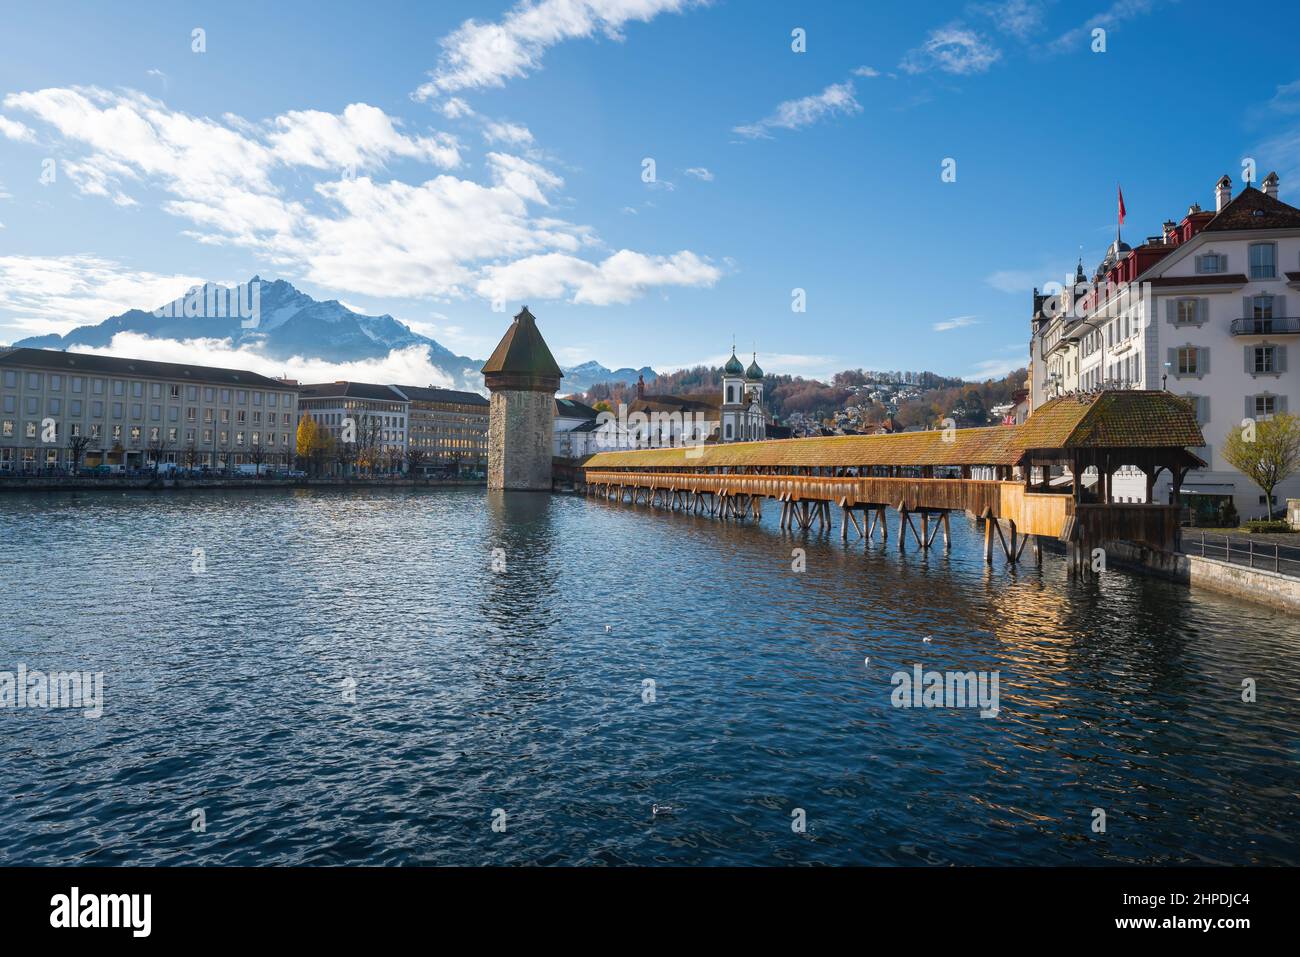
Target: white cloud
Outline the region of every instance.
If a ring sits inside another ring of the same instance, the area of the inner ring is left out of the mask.
[[[526,126],[505,122],[492,121],[485,125],[483,132],[484,139],[491,143],[503,143],[514,146],[529,145],[533,143],[533,136],[531,132]]]
[[[590,227],[535,212],[546,207],[563,180],[538,162],[502,152],[490,152],[484,161],[490,185],[446,174],[418,183],[330,173],[337,166],[375,167],[396,156],[446,167],[460,162],[455,142],[441,134],[409,136],[398,129],[398,123],[373,107],[356,103],[337,115],[312,111],[286,113],[260,125],[229,114],[220,121],[173,112],[159,101],[132,91],[120,94],[94,89],[53,89],[7,96],[4,105],[32,113],[59,131],[68,147],[84,150],[61,164],[81,190],[123,204],[135,202],[123,189],[128,185],[165,191],[161,209],[188,222],[184,235],[204,244],[237,246],[254,251],[264,263],[344,293],[396,297],[463,296],[474,292],[489,266],[499,268],[514,259],[557,252],[570,256],[597,241]],[[305,193],[291,198],[280,184],[284,170],[326,170]],[[666,284],[676,284],[671,270],[666,270]]]
[[[1022,347],[1024,351],[1020,356],[994,358],[976,362],[971,368],[970,372],[962,377],[968,381],[980,381],[1001,378],[1016,370],[1027,367],[1028,363],[1028,352],[1026,347]]]
[[[35,132],[22,123],[0,115],[0,134],[12,140],[19,142],[35,142]]]
[[[598,264],[560,253],[531,256],[504,265],[488,267],[478,286],[479,293],[486,298],[514,301],[530,298],[555,300],[567,298],[577,304],[605,305],[631,302],[651,287],[675,286],[690,287],[711,287],[721,275],[720,270],[690,251],[682,251],[670,256],[651,256],[625,249],[613,254]]]
[[[878,70],[866,65],[855,68],[852,72],[853,75],[865,78],[875,78],[881,75]]]
[[[289,112],[273,119],[274,131],[266,138],[276,160],[291,165],[354,171],[380,168],[391,157],[409,158],[450,170],[460,164],[459,148],[455,138],[446,133],[409,137],[397,131],[398,122],[376,107],[357,103],[346,106],[341,115],[314,110]]]
[[[854,87],[851,81],[829,85],[820,93],[780,103],[769,116],[755,123],[733,127],[733,132],[749,138],[767,138],[769,129],[778,128],[794,130],[812,124],[828,116],[859,113],[862,108],[856,100]]]
[[[521,0],[498,23],[467,19],[458,29],[440,41],[442,50],[438,65],[430,74],[430,80],[413,92],[414,99],[428,100],[442,94],[468,89],[503,86],[507,80],[522,77],[539,68],[546,49],[566,40],[584,38],[600,33],[611,39],[622,40],[622,29],[628,22],[648,22],[663,12],[675,13],[708,0]]]
[[[251,346],[234,347],[230,339],[201,339],[181,340],[157,339],[136,333],[126,332],[115,335],[107,347],[72,346],[68,351],[87,354],[121,356],[157,361],[202,365],[247,370],[271,377],[285,376],[307,383],[346,380],[455,387],[455,380],[431,362],[427,346],[413,346],[391,351],[384,357],[337,363],[294,356],[287,360],[273,359],[263,355]]]
[[[1001,57],[1001,52],[976,32],[956,24],[953,24],[933,31],[921,46],[908,52],[900,63],[900,68],[906,73],[917,74],[936,69],[953,74],[962,75],[984,72]]]
[[[1092,29],[1100,28],[1111,30],[1130,20],[1150,12],[1161,0],[1116,0],[1112,6],[1090,18],[1081,25],[1070,30],[1058,37],[1050,47],[1058,51],[1074,47],[1086,39],[1091,40]]]
[[[0,326],[9,330],[9,339],[52,333],[63,334],[80,325],[98,323],[109,317],[134,308],[151,308],[166,302],[203,281],[197,277],[178,274],[166,275],[131,269],[113,261],[87,254],[59,257],[9,256],[0,258]]]
[[[974,7],[973,12],[987,17],[992,20],[998,30],[1023,41],[1027,40],[1042,27],[1044,10],[1042,3],[1037,0],[1001,0],[1001,2],[979,4]]]
[[[458,119],[464,117],[474,116],[475,112],[466,101],[458,97],[451,97],[444,101],[439,107],[440,112],[449,119]]]
[[[706,182],[712,182],[715,178],[714,174],[706,168],[702,167],[693,167],[684,170],[685,174],[689,175]]]
[[[937,322],[933,324],[933,330],[937,332],[949,331],[955,329],[963,328],[978,324],[978,316],[959,316],[950,319]]]

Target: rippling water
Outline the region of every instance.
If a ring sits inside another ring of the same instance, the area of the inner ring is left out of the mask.
[[[422,864],[581,863],[835,864],[1299,863],[1300,619],[1226,597],[1112,571],[1098,585],[1068,582],[1061,557],[1048,554],[1044,570],[985,568],[974,526],[956,519],[950,556],[885,549],[777,531],[771,504],[760,528],[575,498],[464,489],[125,494],[0,498],[0,669],[103,671],[106,703],[98,721],[67,710],[0,709],[0,863]],[[894,709],[890,675],[918,663],[927,669],[1000,672],[1001,714],[985,720],[973,709]],[[792,548],[806,548],[807,571],[791,572]],[[1242,679],[1257,681],[1258,702],[1241,702]],[[192,573],[192,548],[205,549],[206,572]],[[1106,811],[1106,833],[1092,832],[1094,807]],[[806,812],[807,833],[791,830],[793,809]],[[504,833],[492,830],[494,808],[506,811]],[[493,571],[492,548],[504,550],[505,571]],[[192,829],[193,810],[204,809],[206,832]],[[644,680],[655,681],[653,703],[643,702]]]

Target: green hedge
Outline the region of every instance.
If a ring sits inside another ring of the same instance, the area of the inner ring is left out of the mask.
[[[1245,528],[1248,533],[1288,533],[1293,531],[1286,520],[1252,520],[1245,523]]]

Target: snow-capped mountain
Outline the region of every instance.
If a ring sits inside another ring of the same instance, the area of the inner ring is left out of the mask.
[[[564,392],[576,392],[585,391],[593,385],[600,383],[618,383],[634,384],[642,375],[648,385],[657,378],[657,373],[648,366],[640,369],[624,368],[612,370],[595,361],[590,361],[576,366],[562,368],[564,375],[561,387]]]
[[[74,345],[106,347],[118,333],[131,332],[163,340],[229,339],[234,347],[249,346],[271,359],[286,360],[296,356],[335,362],[385,357],[391,350],[417,346],[427,347],[431,362],[463,388],[482,390],[481,361],[455,354],[434,340],[417,333],[390,315],[370,316],[357,313],[335,300],[318,301],[283,280],[264,281],[256,277],[237,291],[210,284],[189,290],[184,297],[152,311],[133,309],[99,323],[79,327],[66,334],[31,337],[12,344],[16,347],[66,349]],[[253,301],[258,305],[256,322],[246,319]],[[224,306],[218,310],[211,305],[220,298]],[[251,294],[257,283],[258,300]]]

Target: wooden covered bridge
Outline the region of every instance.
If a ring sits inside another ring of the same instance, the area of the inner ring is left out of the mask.
[[[1187,471],[1206,464],[1191,451],[1205,443],[1188,402],[1165,391],[1105,391],[1056,398],[1042,406],[1023,425],[916,432],[874,436],[837,436],[597,453],[580,464],[587,494],[725,517],[759,518],[765,499],[781,502],[781,528],[830,530],[833,507],[841,512],[841,536],[887,540],[886,508],[897,511],[898,548],[905,549],[908,534],[921,549],[931,548],[941,529],[949,546],[949,512],[960,509],[985,522],[985,559],[991,563],[995,536],[1010,564],[1018,562],[1028,540],[1033,538],[1035,557],[1041,562],[1040,535],[1066,541],[1076,568],[1095,546],[1108,541],[1132,541],[1168,551],[1177,545],[1179,509],[1177,505],[1116,502],[1111,477],[1123,466],[1137,467],[1146,473],[1148,503],[1160,471],[1169,470],[1175,499]]]

